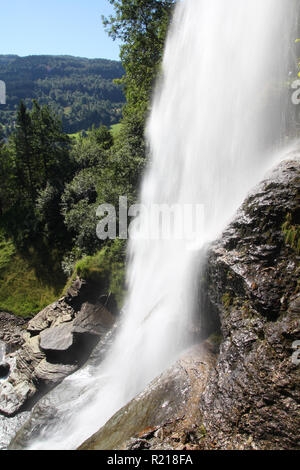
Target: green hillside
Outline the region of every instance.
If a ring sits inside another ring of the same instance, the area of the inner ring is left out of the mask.
[[[49,105],[54,112],[62,119],[64,131],[71,134],[90,128],[93,124],[97,126],[104,123],[107,127],[120,121],[121,110],[125,100],[121,87],[115,84],[112,80],[123,77],[124,70],[120,62],[101,59],[90,59],[67,56],[35,56],[21,57],[10,55],[0,55],[0,80],[5,81],[7,89],[7,104],[0,107],[0,123],[4,128],[4,132],[7,136],[14,125],[18,104],[22,98],[29,109],[32,105],[32,99],[36,99],[41,105]]]

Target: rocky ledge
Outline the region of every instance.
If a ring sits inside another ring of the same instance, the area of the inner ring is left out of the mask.
[[[0,339],[2,338],[6,346],[5,366],[6,372],[0,381],[0,414],[7,416],[14,416],[17,412],[22,411],[36,400],[41,394],[50,389],[76,370],[86,361],[95,345],[113,326],[115,317],[102,303],[105,299],[97,294],[97,289],[81,280],[77,279],[68,290],[67,295],[47,307],[27,323],[23,320],[7,314],[0,314],[0,324],[4,324]]]

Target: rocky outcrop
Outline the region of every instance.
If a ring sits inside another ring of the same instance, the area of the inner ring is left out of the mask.
[[[293,348],[296,340],[300,340],[300,328],[299,315],[300,309],[299,276],[300,163],[299,157],[291,155],[291,159],[282,163],[251,193],[230,225],[209,251],[207,267],[207,282],[209,299],[219,312],[223,337],[219,357],[200,402],[204,425],[210,438],[217,448],[226,449],[252,448],[257,449],[297,449],[300,441],[300,415],[299,411],[300,391],[300,379],[299,366],[293,359]]]
[[[36,397],[39,392],[44,391],[62,381],[65,377],[78,369],[88,358],[93,348],[104,334],[114,325],[115,317],[98,300],[97,295],[91,295],[90,290],[83,281],[77,279],[72,285],[66,296],[48,306],[28,322],[27,328],[21,322],[22,332],[19,337],[10,327],[10,335],[4,337],[11,340],[14,346],[19,345],[19,349],[6,354],[5,363],[8,367],[8,372],[5,376],[5,380],[0,380],[0,413],[9,416],[13,415],[24,408],[28,401]]]
[[[65,379],[46,394],[37,402],[28,415],[27,419],[23,426],[16,430],[15,435],[10,444],[9,449],[14,450],[37,448],[41,437],[49,443],[57,436],[57,430],[61,425],[61,421],[72,429],[74,425],[74,409],[79,412],[80,408],[88,405],[101,386],[101,377],[98,383],[97,377],[99,370],[99,366],[105,357],[113,342],[118,329],[118,323],[116,322],[111,330],[101,338],[97,345],[93,350],[88,360],[84,366]],[[95,384],[91,384],[91,377],[95,378]],[[60,448],[56,441],[54,448]],[[1,442],[1,427],[0,429],[0,444]]]

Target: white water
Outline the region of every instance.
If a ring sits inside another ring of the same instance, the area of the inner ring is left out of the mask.
[[[4,342],[0,341],[0,365],[3,361],[4,362],[6,351],[6,346]]]
[[[163,76],[155,94],[147,131],[150,148],[150,162],[142,184],[141,200],[147,207],[154,203],[205,204],[205,225],[202,235],[203,245],[217,237],[244,198],[247,192],[258,180],[271,163],[272,152],[278,149],[284,140],[285,124],[285,104],[281,103],[279,90],[288,75],[286,56],[290,45],[295,4],[294,0],[185,0],[178,3],[174,20],[168,39],[163,64]],[[167,241],[135,240],[130,243],[129,250],[130,260],[128,269],[129,293],[122,327],[106,359],[97,372],[83,371],[67,380],[68,387],[81,387],[81,393],[60,405],[61,423],[57,429],[44,433],[30,448],[63,449],[75,448],[107,421],[110,416],[144,388],[147,383],[172,362],[189,341],[189,328],[197,301],[198,271],[201,265],[201,244],[191,251],[188,240]]]

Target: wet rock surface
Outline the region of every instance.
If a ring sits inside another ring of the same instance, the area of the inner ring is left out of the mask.
[[[87,359],[100,338],[114,325],[115,317],[99,302],[94,294],[89,301],[85,300],[89,291],[83,281],[77,279],[70,288],[66,296],[48,306],[27,323],[9,315],[1,318],[9,320],[5,329],[6,333],[1,336],[6,339],[7,351],[5,363],[8,367],[9,373],[4,380],[0,380],[0,414],[11,416],[24,409],[27,404],[40,393],[62,381],[65,377],[77,370]],[[11,343],[14,347],[11,353],[9,349]]]
[[[211,374],[200,404],[204,425],[210,440],[216,448],[229,449],[249,448],[260,449],[299,449],[300,435],[300,375],[299,366],[292,361],[293,343],[300,338],[299,252],[296,243],[285,235],[286,220],[291,220],[291,226],[296,234],[299,229],[300,209],[300,159],[292,154],[291,159],[282,163],[250,194],[234,220],[209,252],[207,268],[207,282],[209,299],[219,312],[223,339],[217,364]]]
[[[183,449],[185,445],[177,435],[194,432],[196,424],[200,418],[199,407],[199,400],[205,386],[209,371],[214,363],[215,357],[207,343],[193,347],[188,351],[170,368],[149,384],[147,388],[127,405],[120,410],[95,434],[81,446],[79,450],[100,450],[119,449],[124,450],[128,449],[133,450],[156,448],[168,449],[173,448]],[[166,441],[168,427],[172,430],[169,441]],[[159,442],[162,447],[155,447]],[[197,436],[198,441],[203,436]]]

